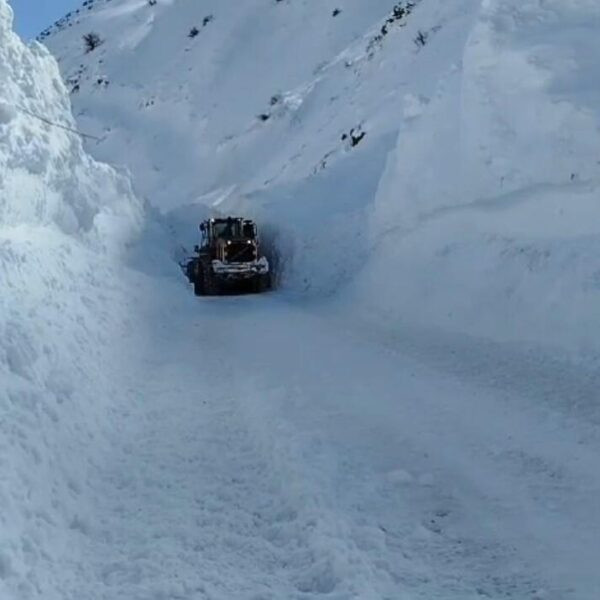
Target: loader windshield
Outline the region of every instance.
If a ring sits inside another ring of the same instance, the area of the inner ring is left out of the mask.
[[[218,221],[214,223],[214,234],[216,238],[232,239],[241,237],[241,223],[237,220],[230,220]]]

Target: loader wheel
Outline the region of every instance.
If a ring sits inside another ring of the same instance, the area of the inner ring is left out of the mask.
[[[201,296],[205,295],[205,291],[202,278],[201,277],[197,277],[193,282],[194,288],[194,294],[197,296]]]
[[[269,273],[258,275],[254,281],[254,293],[262,293],[268,291],[271,287],[271,277]]]
[[[202,274],[204,293],[207,295],[218,295],[220,292],[220,287],[219,280],[215,276],[210,265],[211,264],[204,263],[202,266]]]
[[[205,295],[203,275],[202,263],[195,259],[188,263],[187,268],[187,275],[190,281],[193,285],[194,293],[196,296],[200,296]]]

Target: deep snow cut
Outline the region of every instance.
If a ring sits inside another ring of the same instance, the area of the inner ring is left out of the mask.
[[[212,1],[202,3],[98,1],[46,32],[43,38],[59,59],[80,124],[104,138],[89,149],[100,158],[128,164],[137,185],[160,212],[180,215],[200,204],[212,211],[249,213],[270,228],[281,257],[283,287],[317,296],[337,291],[353,281],[351,311],[372,314],[389,322],[411,321],[493,338],[552,344],[578,351],[596,348],[598,314],[596,281],[598,158],[598,7],[592,2],[482,2],[478,0],[402,2],[323,2],[318,5],[257,0],[234,6]],[[89,53],[81,38],[92,31],[103,43]],[[192,244],[194,229],[188,226],[177,233],[184,244]]]
[[[570,328],[564,318],[575,305],[565,286],[580,283],[595,259],[594,175],[584,151],[595,138],[569,132],[594,123],[567,78],[583,71],[596,39],[584,33],[597,11],[592,3],[442,1],[317,3],[248,0],[243,3],[123,0],[91,0],[43,36],[59,57],[78,121],[75,126],[54,63],[40,46],[25,49],[9,30],[10,12],[0,0],[2,64],[8,85],[0,93],[0,145],[2,188],[0,399],[0,597],[12,600],[199,599],[462,600],[486,597],[519,600],[596,600],[600,595],[597,559],[600,550],[598,370],[519,344],[497,344],[498,338],[581,344],[581,322]],[[174,260],[197,241],[197,223],[215,211],[255,216],[279,254],[282,294],[195,299]],[[75,128],[95,137],[86,148],[96,156],[128,167],[151,207],[143,213],[126,180],[84,155]],[[557,328],[539,331],[549,307],[539,303],[551,281],[571,270],[562,292],[554,294]],[[559,80],[554,47],[580,67]],[[523,117],[511,89],[539,111],[540,121]],[[543,162],[556,160],[556,170],[544,180]],[[566,218],[548,225],[549,205]],[[566,119],[564,130],[546,118],[559,113]],[[563,21],[565,34],[542,36]],[[539,252],[550,234],[554,253]],[[307,301],[334,295],[338,304]],[[582,297],[594,298],[592,277]],[[471,300],[470,320],[458,310]],[[582,237],[582,206],[590,229]],[[573,53],[577,31],[584,51]],[[549,142],[565,141],[564,155]]]

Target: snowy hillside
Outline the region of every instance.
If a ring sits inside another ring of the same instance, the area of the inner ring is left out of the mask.
[[[387,0],[90,0],[40,36],[60,62],[37,43],[26,48],[11,31],[10,8],[0,0],[0,600],[597,600],[600,596],[600,469],[600,435],[598,313],[599,9],[592,0],[422,0],[410,3]],[[279,261],[280,289],[261,295],[196,298],[175,261],[195,242],[200,215],[240,210],[258,218]]]
[[[432,96],[439,80],[464,45],[473,17],[462,4],[389,2],[320,2],[318,9],[307,3],[255,0],[241,4],[162,2],[96,2],[44,38],[59,59],[80,125],[104,140],[89,147],[96,157],[125,164],[131,169],[138,189],[161,211],[194,216],[188,207],[199,204],[226,211],[240,205],[272,226],[287,264],[284,276],[288,287],[316,292],[334,290],[360,267],[370,244],[367,217],[389,154],[395,145],[404,110],[411,111],[421,95]],[[94,31],[103,43],[87,53],[81,36]],[[439,42],[431,45],[432,60],[418,44],[419,33]],[[415,76],[423,59],[431,68],[423,77]]]
[[[335,290],[364,267],[354,298],[372,313],[496,338],[550,342],[578,350],[595,344],[598,294],[596,263],[598,156],[598,39],[599,9],[595,2],[447,1],[393,2],[389,0],[306,3],[255,0],[242,3],[95,0],[43,36],[59,60],[81,125],[104,139],[89,148],[99,158],[129,166],[142,193],[162,211],[195,216],[189,205],[205,205],[225,211],[241,206],[272,226],[286,266],[283,275],[285,287],[317,293]],[[81,36],[94,31],[102,44],[87,53]]]

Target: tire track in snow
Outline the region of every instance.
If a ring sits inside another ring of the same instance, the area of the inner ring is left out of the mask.
[[[331,600],[357,598],[392,598],[381,589],[385,571],[373,565],[367,550],[356,545],[345,522],[304,464],[303,449],[281,431],[274,436],[257,428],[261,415],[255,394],[267,393],[236,373],[236,364],[243,360],[243,352],[231,354],[237,344],[231,328],[219,320],[196,322],[193,327],[183,318],[172,317],[165,327],[163,317],[155,314],[148,321],[157,325],[145,333],[144,351],[120,387],[124,390],[119,431],[114,432],[113,453],[104,457],[88,481],[96,497],[89,525],[80,535],[80,545],[68,571],[73,576],[63,587],[69,590],[67,598],[93,600],[123,598],[130,600],[222,599],[245,598],[254,600],[305,599],[327,596]],[[132,341],[137,348],[143,345],[137,337]]]
[[[502,431],[509,421],[485,390],[464,386],[362,338],[346,334],[317,317],[281,302],[276,296],[195,300],[192,296],[165,298],[175,290],[152,290],[156,305],[143,307],[144,340],[135,335],[130,344],[144,350],[124,382],[122,429],[115,433],[114,455],[106,456],[92,485],[97,489],[95,514],[72,570],[82,573],[70,583],[71,598],[146,600],[247,598],[253,600],[303,599],[460,600],[488,598],[563,600],[586,588],[574,580],[551,584],[548,567],[531,558],[541,542],[555,543],[553,531],[540,534],[547,507],[538,500],[545,491],[562,492],[585,503],[590,491],[581,486],[586,470],[561,472],[557,487],[548,487],[552,476],[543,473],[523,435],[529,429],[543,441],[546,429],[521,410],[516,417],[526,419],[512,443],[502,445]],[[574,534],[582,539],[577,515],[560,515],[556,530],[575,523]],[[481,418],[471,424],[464,417],[466,406],[482,405],[470,414]],[[551,563],[567,551],[552,545],[547,552]],[[536,539],[525,540],[529,526]],[[570,448],[566,436],[559,444]]]
[[[337,511],[351,527],[347,539],[359,540],[361,534],[351,526],[361,523],[373,528],[380,522],[386,533],[387,551],[372,547],[366,551],[373,563],[392,565],[387,570],[397,583],[396,594],[406,590],[414,598],[477,598],[482,597],[566,599],[587,597],[598,585],[592,560],[598,547],[594,533],[600,524],[595,498],[600,485],[592,458],[597,450],[591,442],[583,447],[567,426],[546,421],[538,407],[516,393],[509,405],[493,387],[466,382],[427,367],[400,353],[344,330],[342,321],[333,323],[296,307],[265,300],[262,311],[249,302],[237,319],[235,309],[225,309],[248,339],[260,339],[260,349],[248,359],[247,371],[262,374],[254,387],[272,392],[260,396],[272,423],[286,423],[300,443],[295,455],[315,456],[309,448],[320,443],[328,459],[316,464],[313,472],[325,473],[333,480],[347,469],[348,481],[334,483],[325,498],[336,497]],[[508,377],[501,363],[496,365],[495,376]]]

